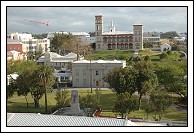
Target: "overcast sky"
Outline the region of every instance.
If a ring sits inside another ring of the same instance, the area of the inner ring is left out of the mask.
[[[14,32],[19,32],[40,33],[61,31],[72,32],[90,32],[95,31],[95,26],[94,19],[95,21],[95,16],[99,11],[104,17],[104,31],[107,31],[112,19],[116,28],[116,30],[121,31],[132,31],[132,25],[138,21],[142,23],[145,31],[150,31],[165,32],[169,31],[186,32],[187,30],[187,7],[7,7],[7,33]],[[31,20],[35,21],[44,22],[48,21],[48,28],[46,25],[37,23],[29,22],[26,20]]]

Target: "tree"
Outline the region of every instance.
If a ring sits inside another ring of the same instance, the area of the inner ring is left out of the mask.
[[[168,57],[168,55],[165,51],[164,53],[160,54],[160,59],[163,59]]]
[[[94,37],[95,36],[95,32],[91,32],[87,33],[90,34],[90,37]]]
[[[44,34],[32,34],[32,37],[34,37],[34,39],[42,39],[47,38],[47,33],[42,33]]]
[[[27,96],[30,91],[31,93],[31,87],[34,87],[34,83],[30,82],[33,81],[32,79],[34,72],[38,69],[38,65],[35,62],[31,61],[23,61],[20,66],[20,71],[18,72],[19,74],[18,78],[16,79],[17,87],[17,94],[20,96],[21,95],[25,97],[27,107],[28,109],[28,103]]]
[[[141,100],[143,95],[145,95],[153,89],[158,85],[158,81],[157,76],[154,72],[153,69],[153,64],[150,62],[140,61],[138,62],[134,65],[134,66],[138,72],[136,76],[136,81],[137,89],[139,96],[139,104],[138,108],[140,111],[141,104]]]
[[[144,58],[144,61],[150,61],[150,58],[147,54]]]
[[[98,89],[95,90],[95,94],[97,105],[98,108],[99,106],[101,94],[101,89],[96,88]]]
[[[180,67],[178,63],[174,64],[171,64],[167,63],[169,64],[166,64],[158,66],[157,65],[156,72],[158,79],[160,85],[164,86],[164,87],[167,91],[174,92],[180,95],[181,97],[184,96],[181,92],[182,92],[186,91],[187,85],[186,81],[184,79],[185,74],[186,76],[186,71],[182,68],[185,68],[181,66]]]
[[[130,56],[132,57],[130,57],[126,60],[127,66],[134,65],[134,57]]]
[[[135,83],[136,79],[137,71],[132,67],[122,68],[118,67],[120,68],[115,68],[111,71],[107,73],[107,74],[104,78],[105,81],[109,83],[110,88],[111,88],[118,94],[124,93],[127,92],[130,94],[130,98],[134,92],[135,94],[136,88],[136,81]]]
[[[130,95],[129,97],[129,93],[121,93],[123,94],[118,94],[117,97],[117,102],[116,100],[113,110],[113,114],[114,112],[116,116],[119,115],[121,115],[121,118],[125,118],[127,115],[128,114],[132,111],[134,111],[136,107],[136,101],[134,100],[129,99]]]
[[[8,86],[7,84],[7,91],[6,95],[7,93],[6,97],[7,99],[12,97],[14,94],[14,93],[16,90],[17,89],[15,80],[13,79],[12,79],[9,84]]]
[[[143,45],[144,48],[152,48],[153,47],[151,43],[149,42],[144,42]]]
[[[51,41],[50,45],[51,43],[50,47],[51,51],[58,52],[56,53],[60,54],[60,49],[62,49],[62,46],[64,42],[64,38],[65,40],[66,35],[62,33],[63,34],[55,33],[53,39],[52,37]]]
[[[27,109],[28,107],[28,103],[27,96],[30,91],[30,86],[28,80],[29,80],[31,75],[27,73],[23,73],[21,74],[20,74],[16,80],[16,85],[17,89],[16,90],[18,95],[21,96],[21,95],[25,97]]]
[[[80,106],[82,109],[89,108],[93,109],[91,110],[94,111],[98,108],[99,108],[99,103],[100,99],[101,91],[100,89],[96,89],[95,92],[95,94],[93,94],[89,93],[89,90],[86,96],[79,96],[79,100]]]
[[[17,91],[17,93],[20,97],[20,95],[26,96],[25,97],[27,105],[27,109],[28,107],[27,95],[30,91],[31,84],[30,83],[32,76],[33,72],[38,68],[38,66],[35,62],[29,61],[11,61],[9,62],[8,63],[8,67],[9,65],[8,69],[9,73],[15,72],[19,75],[15,81],[8,86],[8,90],[7,92],[9,96],[14,93],[10,93],[10,91],[13,92]]]
[[[70,99],[68,97],[69,92],[70,91],[66,90],[66,88],[63,90],[59,89],[57,90],[55,100],[58,102],[56,104],[57,108],[63,108],[68,106],[70,102]]]
[[[178,33],[175,31],[170,31],[168,32],[167,32],[160,34],[161,39],[173,39],[175,37],[179,37]]]
[[[150,95],[150,103],[149,101],[150,112],[153,112],[154,114],[153,118],[160,121],[165,111],[172,103],[172,99],[170,95],[164,90],[153,90]],[[158,115],[158,119],[157,119],[157,115]]]
[[[88,44],[82,40],[78,37],[73,35],[70,33],[68,34],[54,34],[54,36],[51,41],[51,51],[57,51],[58,54],[62,54],[64,55],[66,53],[73,52],[77,54],[77,61],[79,57],[79,55],[84,55],[91,51],[92,51],[92,47]]]
[[[7,61],[7,75],[14,73],[17,73],[21,71],[21,66],[22,62],[23,61],[19,60],[14,61],[16,60],[11,60]]]
[[[54,81],[54,74],[53,76],[54,70],[53,68],[49,66],[45,66],[41,65],[39,68],[39,70],[37,72],[38,75],[41,83],[40,82],[40,87],[43,87],[44,88],[45,100],[45,113],[48,113],[47,104],[47,88],[51,88],[51,87],[54,83],[55,79]]]

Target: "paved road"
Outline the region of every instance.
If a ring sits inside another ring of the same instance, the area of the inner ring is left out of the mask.
[[[179,111],[184,112],[182,113],[187,113],[187,106],[181,106],[174,104],[173,103],[170,107],[178,110]]]

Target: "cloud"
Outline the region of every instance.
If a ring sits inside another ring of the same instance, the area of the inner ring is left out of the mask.
[[[44,21],[49,20],[49,30],[53,31],[57,30],[58,31],[63,30],[68,32],[75,31],[82,31],[89,32],[95,30],[95,26],[94,22],[95,16],[100,11],[104,17],[104,29],[107,30],[110,25],[112,18],[117,30],[132,31],[132,26],[136,21],[140,21],[144,26],[145,30],[151,31],[155,30],[163,32],[164,31],[168,31],[173,28],[178,32],[183,32],[187,30],[187,7],[7,7],[7,26],[8,32],[19,31],[26,31],[34,33],[39,32],[44,32],[45,30],[41,31],[44,26],[42,25],[27,23],[24,19],[30,19],[40,21]]]

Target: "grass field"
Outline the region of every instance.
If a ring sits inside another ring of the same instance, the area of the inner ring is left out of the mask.
[[[7,103],[7,112],[14,112],[33,113],[44,113],[44,95],[40,100],[40,108],[34,108],[33,100],[29,94],[28,99],[29,106],[28,110],[26,107],[26,103],[25,98],[20,97],[20,98],[15,95],[14,98],[18,98],[19,99],[8,100]],[[113,107],[116,100],[116,96],[115,93],[110,90],[102,90],[101,94],[100,105],[99,105],[103,110],[102,115],[105,116],[115,116],[112,112]],[[181,112],[173,109],[171,108],[169,108],[164,115],[162,119],[163,120],[185,121],[187,121],[187,114]],[[135,111],[130,113],[128,116],[134,118],[147,118],[147,116],[144,111],[143,108],[145,104],[146,100],[142,100],[142,110],[138,111],[138,110]],[[50,112],[51,114],[51,109],[56,106],[55,93],[48,93],[48,109]],[[79,95],[81,95],[82,96],[87,94],[89,92],[86,90],[79,90]],[[153,119],[151,113],[148,117],[148,119]],[[135,99],[139,98],[137,96],[133,96],[134,100]],[[70,93],[69,96],[70,98]]]
[[[134,57],[134,51],[126,50],[105,50],[103,51],[95,51],[91,54],[91,58],[93,60],[100,60],[98,59],[107,60],[115,60],[113,59],[120,60],[125,60],[131,58],[129,57]],[[138,52],[140,58],[142,57],[143,59],[146,55],[150,56],[151,60],[153,63],[157,63],[161,61],[159,55],[153,55],[151,54],[156,54],[157,52],[158,51],[146,50],[140,50],[139,53]],[[175,53],[173,51],[171,55],[168,55],[168,58],[162,61],[173,61],[178,60],[178,59],[180,55],[180,53]],[[88,56],[85,56],[85,59],[90,59]]]
[[[91,55],[93,60],[99,60],[97,59],[107,60],[120,59],[127,58],[132,56],[133,58],[134,52],[135,51],[123,50],[106,50],[102,51],[94,51]],[[90,58],[86,56],[85,59],[89,59]]]

